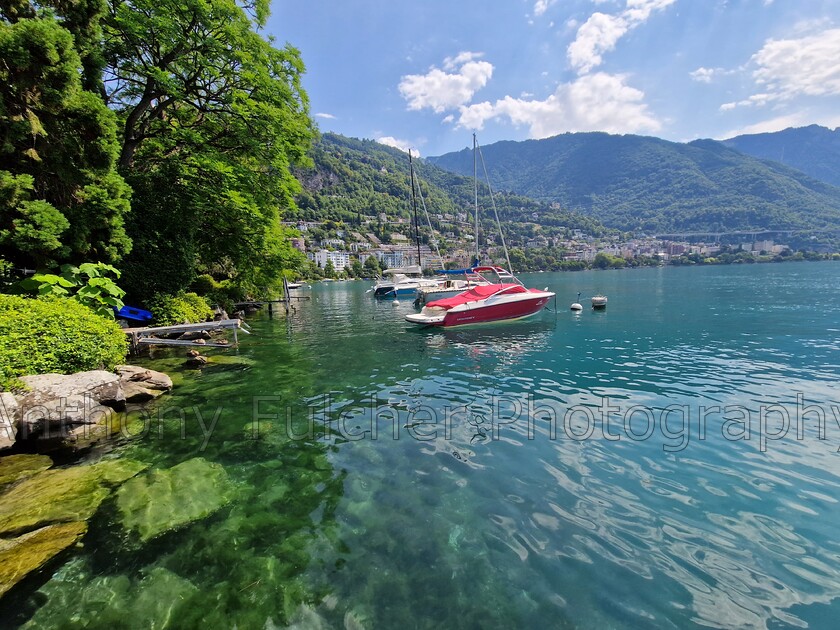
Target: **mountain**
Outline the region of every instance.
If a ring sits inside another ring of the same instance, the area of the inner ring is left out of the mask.
[[[817,125],[801,128],[789,128],[779,132],[745,135],[739,136],[723,141],[725,145],[757,158],[779,162],[799,170],[813,178],[840,187],[840,128],[833,130]]]
[[[726,232],[742,230],[819,230],[840,228],[840,189],[809,177],[803,173],[785,165],[759,160],[713,140],[700,140],[684,144],[648,137],[599,133],[570,133],[545,139],[519,142],[504,141],[481,148],[493,187],[547,202],[557,202],[565,209],[580,212],[596,218],[609,227],[648,232]],[[474,169],[471,149],[427,159],[431,163],[456,173],[469,174]]]
[[[399,231],[408,236],[411,230],[412,205],[408,155],[402,151],[374,141],[351,138],[327,132],[316,142],[311,155],[314,165],[313,169],[295,171],[304,189],[296,198],[298,210],[286,214],[285,220],[323,221],[342,222],[351,227],[367,223],[376,235]],[[417,200],[422,231],[428,239],[427,221],[422,210],[423,203],[432,217],[431,222],[435,229],[444,232],[475,234],[469,220],[443,220],[440,215],[472,215],[474,204],[474,178],[457,175],[415,158],[415,169],[422,197]],[[591,218],[513,193],[497,193],[494,197],[501,220],[509,224],[505,226],[505,236],[518,235],[523,239],[534,235],[535,230],[547,236],[568,230],[579,229],[595,235],[606,232],[602,224]],[[479,187],[482,229],[488,234],[496,229],[491,202],[485,185]],[[387,229],[380,216],[384,214],[387,218]],[[396,223],[393,219],[403,219],[404,223]]]

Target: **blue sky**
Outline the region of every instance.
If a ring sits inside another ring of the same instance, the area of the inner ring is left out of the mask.
[[[310,97],[311,109],[320,129],[416,150],[422,156],[438,155],[469,146],[474,130],[483,146],[497,141],[547,137],[570,131],[601,131],[652,135],[676,141],[770,131],[815,123],[834,128],[840,126],[840,0],[416,0],[274,0],[267,33],[300,49],[307,69],[303,84]]]

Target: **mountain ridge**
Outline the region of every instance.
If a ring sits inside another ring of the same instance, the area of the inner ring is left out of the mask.
[[[591,216],[609,227],[646,232],[676,231],[795,230],[817,230],[840,227],[840,188],[815,179],[791,167],[750,156],[715,140],[698,140],[683,144],[648,136],[614,135],[601,132],[563,134],[542,140],[502,141],[481,148],[491,180],[497,190],[506,190],[549,203],[558,203],[565,209]],[[431,163],[453,172],[466,175],[472,172],[472,154],[470,148],[426,159]]]
[[[801,171],[814,178],[836,186],[840,186],[840,127],[833,130],[819,125],[810,125],[805,127],[789,128],[775,132],[739,135],[722,141],[725,145],[757,158],[781,163]]]

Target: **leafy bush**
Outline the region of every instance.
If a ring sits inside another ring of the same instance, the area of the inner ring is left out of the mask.
[[[113,275],[116,279],[120,279],[120,272],[112,266],[102,263],[85,263],[77,267],[67,264],[60,266],[61,275],[39,273],[20,282],[18,286],[25,291],[41,296],[72,297],[101,316],[114,318],[114,309],[120,309],[124,304],[121,298],[126,294],[109,275]]]
[[[230,280],[216,281],[210,274],[205,274],[197,277],[193,283],[191,288],[200,295],[205,297],[208,303],[212,306],[217,305],[224,309],[228,312],[232,312],[234,304],[244,299],[244,291]]]
[[[153,314],[156,325],[165,326],[187,322],[192,323],[203,322],[213,317],[213,312],[206,299],[194,293],[180,293],[174,295],[158,294],[151,301],[149,308]]]
[[[65,374],[94,369],[110,369],[124,360],[128,346],[126,335],[115,322],[96,315],[88,308],[74,300],[65,298],[28,298],[0,294],[0,389],[9,389],[15,386],[17,377],[30,374],[59,373]]]

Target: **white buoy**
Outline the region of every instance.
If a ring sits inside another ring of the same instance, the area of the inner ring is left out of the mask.
[[[392,306],[399,306],[400,304],[400,302],[396,299],[392,301]]]
[[[583,309],[582,305],[581,304],[576,302],[576,303],[571,304],[570,310],[574,311],[582,311]]]

